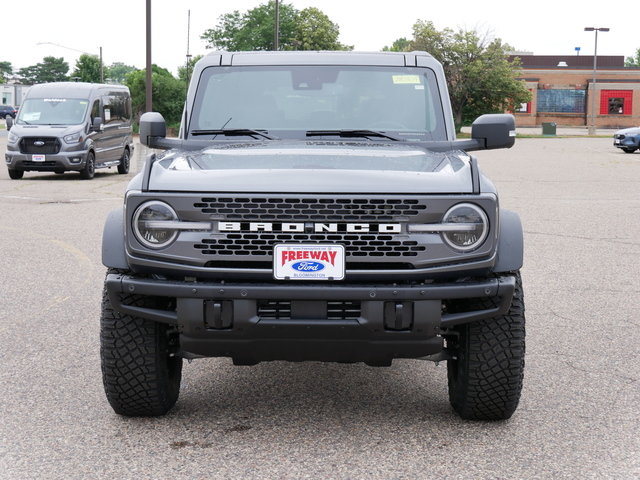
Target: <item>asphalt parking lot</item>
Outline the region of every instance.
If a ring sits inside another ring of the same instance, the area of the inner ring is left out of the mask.
[[[54,479],[501,479],[640,479],[640,277],[638,269],[640,254],[640,153],[626,154],[612,147],[612,138],[570,137],[519,139],[513,149],[477,153],[481,167],[500,189],[502,206],[519,212],[525,228],[525,265],[523,272],[527,318],[527,352],[524,389],[520,407],[511,420],[495,423],[461,421],[448,406],[445,366],[419,361],[397,361],[390,369],[357,365],[265,363],[254,367],[234,367],[227,359],[208,359],[185,364],[181,396],[175,408],[164,418],[141,419],[117,417],[108,406],[102,389],[98,345],[99,316],[104,270],[100,260],[102,227],[108,212],[121,204],[126,185],[144,160],[144,150],[138,147],[128,176],[100,169],[92,181],[82,181],[77,174],[56,175],[28,172],[22,180],[10,180],[5,168],[0,169],[0,283],[0,478],[13,480]],[[0,131],[0,157],[4,151],[7,131]]]

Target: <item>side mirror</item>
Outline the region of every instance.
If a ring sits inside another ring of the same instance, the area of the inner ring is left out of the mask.
[[[513,115],[509,114],[487,114],[479,117],[472,125],[472,131],[471,135],[473,140],[477,141],[481,148],[486,149],[491,149],[510,148],[514,145],[516,136],[515,119]]]
[[[100,117],[95,117],[93,120],[91,128],[93,132],[100,132],[104,130],[103,119]]]
[[[8,132],[12,127],[14,122],[12,117],[9,115],[7,115],[6,118],[6,126]]]
[[[166,124],[165,120],[161,114],[157,112],[147,112],[142,115],[140,119],[139,130],[140,140],[141,144],[152,147],[154,143],[153,138],[166,138]]]

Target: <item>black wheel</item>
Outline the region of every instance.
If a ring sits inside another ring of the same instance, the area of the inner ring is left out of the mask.
[[[103,294],[100,334],[100,347],[103,382],[107,398],[115,413],[127,416],[157,416],[166,414],[174,405],[178,399],[182,372],[182,359],[170,355],[170,350],[177,342],[177,333],[169,326],[148,320],[114,312],[105,287]],[[122,295],[122,302],[138,306],[149,306],[150,299],[135,295]],[[107,273],[116,273],[114,269]]]
[[[455,327],[455,335],[447,336],[447,346],[455,351],[456,359],[448,361],[449,400],[453,408],[462,418],[472,420],[504,420],[510,418],[518,406],[522,388],[525,359],[525,321],[523,291],[519,272],[515,272],[516,288],[509,312],[505,315]],[[473,311],[479,307],[487,308],[486,301],[470,302],[462,308]]]
[[[123,155],[117,168],[118,168],[118,173],[121,174],[126,174],[129,172],[130,166],[130,153],[128,148],[125,148]]]
[[[630,154],[635,152],[637,150],[634,148],[622,148],[622,150],[626,153],[630,153]]]
[[[24,171],[11,169],[8,169],[8,173],[10,178],[13,179],[22,179],[24,174]]]
[[[95,172],[95,157],[94,152],[90,151],[87,156],[85,167],[80,171],[81,178],[88,180],[94,178]]]

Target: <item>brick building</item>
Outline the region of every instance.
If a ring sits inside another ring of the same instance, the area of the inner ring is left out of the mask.
[[[640,125],[640,68],[624,66],[624,56],[598,56],[595,89],[595,104],[593,104],[593,56],[540,56],[523,53],[513,55],[520,58],[523,70],[519,78],[525,81],[532,94],[532,100],[515,112],[517,126],[538,126],[548,122],[569,126],[586,126],[592,124],[592,107],[594,112],[596,128],[620,128]]]

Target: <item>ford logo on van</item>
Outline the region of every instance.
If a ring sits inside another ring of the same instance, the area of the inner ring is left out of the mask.
[[[45,142],[43,141],[36,141],[35,140],[34,145],[39,147],[41,146],[44,146],[45,144]]]
[[[326,267],[322,263],[311,261],[301,261],[293,264],[291,266],[293,269],[302,272],[315,272],[323,270]]]

